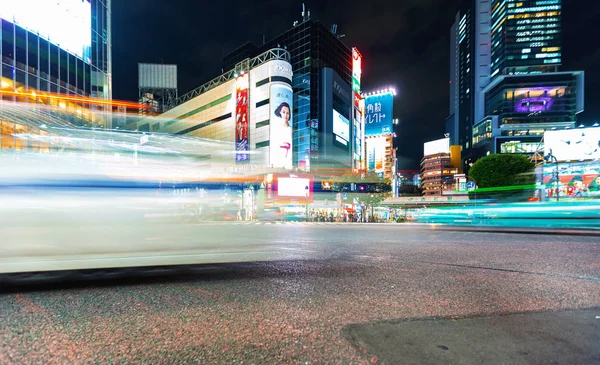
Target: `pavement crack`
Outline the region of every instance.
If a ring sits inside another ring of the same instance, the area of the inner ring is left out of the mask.
[[[539,272],[527,271],[512,269],[506,269],[482,266],[459,264],[445,263],[441,262],[423,261],[411,261],[414,262],[455,267],[456,267],[485,270],[506,272],[523,274],[534,275],[556,278],[563,278],[583,280],[592,281],[600,281],[600,278],[594,277],[589,277],[568,275],[564,275],[544,273]]]

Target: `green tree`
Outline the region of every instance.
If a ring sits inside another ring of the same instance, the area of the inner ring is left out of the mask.
[[[515,190],[511,190],[499,189],[495,191],[480,192],[476,192],[477,196],[481,198],[501,199],[505,201],[512,200],[525,200],[532,195],[535,189],[531,185],[535,184],[536,180],[535,169],[535,165],[527,156],[516,154],[492,154],[479,159],[473,165],[469,171],[469,175],[477,184],[478,189],[510,187],[513,186],[525,186],[526,188]]]
[[[530,159],[523,155],[515,154],[493,154],[478,159],[469,171],[469,175],[476,181],[479,188],[488,188],[509,186],[535,184],[536,179],[534,171],[536,165]]]
[[[333,189],[347,196],[343,199],[345,203],[350,204],[357,202],[361,205],[371,209],[371,215],[373,215],[373,208],[378,205],[391,195],[391,180],[382,178],[377,174],[370,172],[361,174],[349,172],[333,179]]]

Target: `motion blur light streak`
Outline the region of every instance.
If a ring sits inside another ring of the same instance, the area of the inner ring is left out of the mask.
[[[241,227],[233,231],[217,226],[207,227],[202,221],[235,220],[239,211],[238,192],[242,183],[260,184],[260,167],[245,173],[235,166],[235,143],[171,135],[78,128],[45,111],[49,106],[37,105],[33,108],[24,104],[3,102],[0,116],[9,123],[17,122],[37,130],[41,134],[15,133],[1,138],[20,148],[0,150],[0,214],[2,243],[0,261],[0,273],[207,263],[216,262],[257,261],[304,258],[304,254],[284,249],[290,243],[285,232],[275,231],[269,236],[255,237]]]
[[[138,109],[140,108],[147,109],[151,107],[148,105],[134,102],[115,100],[108,100],[96,98],[76,96],[63,94],[44,92],[26,92],[6,90],[0,90],[0,95],[19,97],[27,98],[29,97],[41,99],[64,101],[68,101],[80,103],[100,105],[120,107],[124,107],[132,109]]]

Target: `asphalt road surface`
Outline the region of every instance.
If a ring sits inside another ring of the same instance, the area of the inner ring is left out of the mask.
[[[230,236],[271,235],[286,233],[289,247],[307,258],[285,261],[224,264],[184,267],[157,275],[145,275],[143,270],[123,271],[114,278],[47,281],[35,284],[4,286],[0,295],[0,364],[304,364],[365,364],[386,362],[380,354],[349,335],[349,328],[372,323],[393,323],[424,318],[466,319],[521,313],[592,309],[600,307],[600,238],[586,236],[450,231],[410,225],[374,224],[289,224],[220,225]],[[490,344],[477,343],[477,338],[470,346],[488,348]],[[400,346],[391,358],[401,359]],[[421,332],[415,339],[428,338]],[[463,363],[470,363],[469,358],[459,359]]]

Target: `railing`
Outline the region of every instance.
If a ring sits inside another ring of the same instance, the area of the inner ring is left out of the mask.
[[[235,68],[213,79],[193,90],[177,98],[172,106],[173,107],[180,105],[236,77],[240,73],[256,67],[266,62],[273,60],[282,60],[290,62],[291,56],[289,52],[282,48],[273,48],[251,59],[244,60],[236,64]]]

